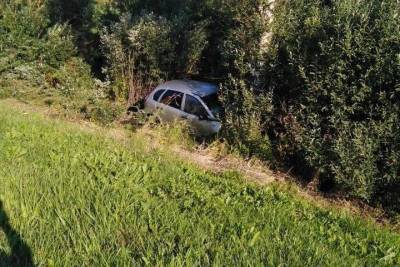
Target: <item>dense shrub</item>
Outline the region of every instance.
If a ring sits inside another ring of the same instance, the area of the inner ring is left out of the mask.
[[[272,155],[271,146],[267,135],[264,129],[267,127],[265,119],[265,112],[270,112],[267,107],[271,107],[271,99],[261,94],[255,94],[254,89],[248,86],[245,80],[236,79],[231,76],[225,82],[222,87],[221,99],[224,104],[225,111],[224,114],[224,135],[229,142],[243,154],[249,156],[256,156],[264,160],[272,160]]]
[[[400,119],[399,114],[400,88],[400,7],[397,1],[356,1],[352,0],[330,1],[303,0],[299,1],[280,1],[275,10],[274,35],[272,46],[267,60],[266,79],[273,94],[275,138],[278,144],[278,154],[290,164],[305,169],[313,170],[322,183],[336,183],[353,195],[369,201],[373,200],[389,188],[396,188],[394,193],[399,199],[400,187],[400,161],[399,152]],[[287,146],[281,146],[286,140],[290,140]]]
[[[0,70],[4,71],[8,68],[12,68],[21,63],[31,62],[35,61],[41,64],[45,64],[51,67],[58,67],[68,58],[74,55],[76,51],[73,42],[68,26],[59,24],[52,26],[48,23],[47,14],[41,1],[33,1],[30,5],[17,1],[13,2],[0,4],[0,55],[3,63]]]
[[[271,159],[271,148],[266,129],[266,119],[271,114],[272,108],[271,97],[269,93],[264,90],[265,86],[262,76],[263,64],[263,57],[266,50],[266,45],[265,38],[268,33],[268,28],[270,4],[269,1],[264,1],[239,1],[234,4],[224,6],[224,9],[228,10],[231,21],[226,31],[225,37],[222,41],[222,48],[220,57],[222,65],[226,70],[221,74],[228,77],[222,81],[221,99],[225,110],[224,124],[226,138],[243,152],[248,155],[256,155],[264,159]]]
[[[108,65],[105,71],[114,82],[117,93],[120,97],[128,98],[128,94],[131,92],[135,93],[134,100],[139,100],[146,92],[141,91],[145,89],[140,85],[146,85],[166,79],[167,79],[174,63],[173,47],[174,43],[171,38],[170,34],[172,26],[166,19],[149,15],[133,20],[127,15],[119,22],[106,29],[102,36],[102,42]]]
[[[76,42],[76,28],[83,27],[84,22],[83,15],[76,19],[74,23],[67,21],[72,11],[71,6],[76,8],[77,2],[69,3],[55,0],[43,1],[0,1],[0,97],[7,97],[11,96],[25,100],[39,101],[42,103],[60,108],[61,113],[70,114],[80,114],[85,117],[104,123],[109,123],[117,117],[116,113],[120,112],[119,105],[113,105],[105,100],[109,99],[108,83],[96,82],[93,78],[90,66],[79,57]],[[66,13],[63,18],[61,13]],[[55,21],[55,17],[60,19]]]

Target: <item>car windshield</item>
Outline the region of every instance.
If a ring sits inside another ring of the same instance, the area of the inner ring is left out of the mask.
[[[221,118],[222,110],[222,106],[218,99],[218,95],[217,94],[213,94],[205,97],[202,97],[203,102],[204,102],[213,114],[215,118],[219,119]]]

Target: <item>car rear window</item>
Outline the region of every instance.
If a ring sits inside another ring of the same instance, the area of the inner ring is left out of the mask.
[[[183,97],[183,93],[171,90],[168,90],[163,96],[160,102],[164,104],[172,107],[177,109],[181,109]]]
[[[161,89],[156,92],[155,93],[153,97],[153,100],[158,101],[161,96],[165,91],[164,89]]]

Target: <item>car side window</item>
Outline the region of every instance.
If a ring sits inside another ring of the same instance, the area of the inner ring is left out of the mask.
[[[161,89],[156,92],[155,93],[153,97],[153,100],[158,101],[160,97],[165,91],[164,89]]]
[[[168,90],[163,96],[160,102],[164,104],[172,107],[177,109],[181,109],[183,97],[183,93],[171,90]]]
[[[199,117],[208,117],[208,114],[206,110],[199,100],[194,97],[190,95],[186,95],[185,105],[184,110],[185,112],[190,114],[195,115]]]

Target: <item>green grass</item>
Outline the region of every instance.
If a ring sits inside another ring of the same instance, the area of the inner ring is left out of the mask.
[[[93,134],[61,121],[46,119],[39,115],[27,115],[0,101],[0,199],[4,205],[4,213],[9,217],[9,223],[16,233],[10,233],[10,229],[2,229],[0,210],[0,255],[4,254],[1,265],[7,265],[7,254],[18,255],[18,245],[30,248],[34,263],[40,266],[161,266],[209,266],[254,266],[266,265],[275,266],[387,266],[400,264],[400,235],[345,212],[319,208],[292,193],[274,185],[264,188],[245,183],[238,174],[228,173],[218,176],[176,159],[172,154],[165,151],[146,152],[146,143],[136,136],[127,145],[107,138],[101,133]],[[17,260],[11,256],[9,264]]]

